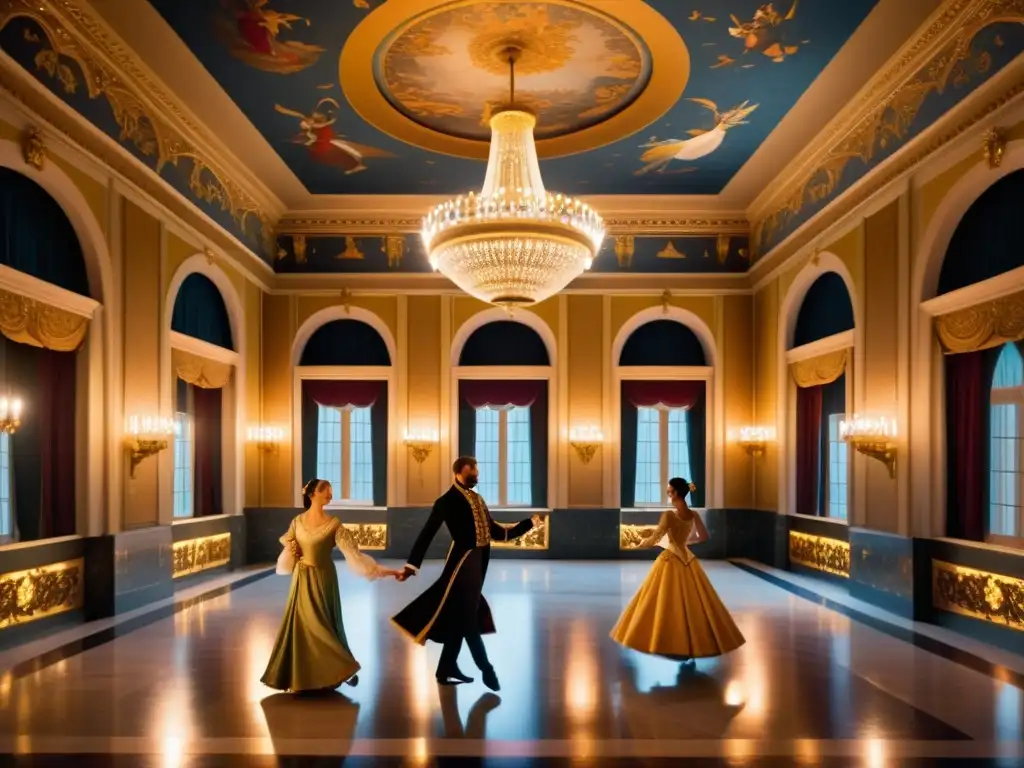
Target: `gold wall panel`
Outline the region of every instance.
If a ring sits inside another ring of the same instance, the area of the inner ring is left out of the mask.
[[[352,534],[361,550],[384,551],[387,546],[387,523],[344,523],[345,528]]]
[[[620,523],[619,528],[619,550],[626,550],[638,549],[641,543],[656,530],[657,525],[644,525],[624,524]]]
[[[850,546],[848,542],[794,531],[789,531],[789,557],[791,562],[806,567],[843,577],[848,579],[850,572]]]
[[[492,540],[491,544],[492,548],[503,549],[544,550],[549,549],[550,515],[542,515],[544,522],[539,528],[535,527],[518,539],[506,542]]]
[[[1001,624],[1014,629],[1024,631],[1024,580],[989,572],[969,568],[932,559],[932,602],[934,607],[965,616]]]
[[[0,574],[0,630],[80,608],[84,601],[84,559],[79,559],[42,566],[37,568]]]
[[[180,541],[173,544],[172,557],[172,577],[176,578],[229,564],[231,557],[231,533],[226,533]]]

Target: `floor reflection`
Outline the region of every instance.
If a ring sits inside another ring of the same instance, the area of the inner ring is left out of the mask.
[[[349,740],[353,738],[360,710],[360,704],[337,692],[305,696],[283,693],[272,694],[261,700],[260,705],[270,737],[278,753],[289,754],[288,744],[281,748],[282,742],[300,739],[316,739]]]
[[[464,724],[459,709],[458,700],[461,686],[438,686],[438,690],[444,738],[459,738],[482,739],[486,738],[487,716],[501,704],[501,697],[489,692],[479,696],[473,704]]]

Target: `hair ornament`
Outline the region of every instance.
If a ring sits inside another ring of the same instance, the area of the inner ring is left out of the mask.
[[[693,482],[689,482],[688,485],[689,491],[692,493],[696,491],[697,487]]]

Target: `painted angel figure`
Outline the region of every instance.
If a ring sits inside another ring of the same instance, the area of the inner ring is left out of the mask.
[[[349,141],[342,135],[336,133],[333,127],[337,120],[338,103],[334,98],[327,97],[321,99],[316,105],[312,113],[308,115],[276,104],[274,109],[281,114],[297,118],[299,122],[300,133],[293,141],[307,147],[311,157],[316,161],[342,168],[347,175],[367,169],[363,159],[374,158],[395,157],[392,153],[383,150]]]
[[[681,139],[653,140],[641,146],[645,151],[640,158],[646,165],[634,173],[642,176],[649,172],[664,173],[671,162],[695,160],[713,153],[721,145],[728,130],[737,126],[747,124],[746,118],[760,105],[746,102],[723,112],[719,112],[717,105],[710,100],[697,98],[688,99],[710,110],[713,114],[715,125],[711,130],[695,129],[687,131],[690,139]]]
[[[216,18],[218,34],[227,45],[232,55],[249,65],[265,71],[281,74],[292,74],[313,65],[324,51],[322,47],[297,41],[281,41],[278,36],[285,30],[292,30],[292,22],[304,22],[308,28],[311,20],[294,14],[276,11],[267,7],[270,0],[221,0],[227,15]]]

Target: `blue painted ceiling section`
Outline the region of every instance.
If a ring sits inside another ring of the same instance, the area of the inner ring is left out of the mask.
[[[822,71],[875,5],[878,0],[786,0],[773,6],[756,0],[709,0],[695,5],[672,0],[647,0],[678,31],[689,49],[692,70],[682,98],[667,113],[643,130],[597,150],[541,162],[547,187],[570,194],[716,194],[734,176]],[[281,30],[272,44],[302,43],[288,72],[267,71],[224,41],[224,27],[239,23],[221,0],[149,0],[308,189],[313,194],[453,194],[480,188],[485,164],[481,161],[453,158],[401,143],[363,121],[348,104],[338,83],[339,58],[348,36],[377,4],[344,0],[270,0],[258,11],[271,19],[284,12],[297,18]],[[372,158],[359,173],[322,161],[323,155],[296,141],[299,125],[296,113],[309,115],[324,97],[337,101],[332,134],[393,156]],[[673,161],[664,167],[644,170],[643,146],[653,140],[685,142],[695,130],[715,129],[721,113],[743,104],[757,106],[744,123],[728,129],[719,148],[696,161]],[[777,23],[755,28],[770,8]],[[673,62],[655,60],[653,67],[671,67]],[[313,56],[307,46],[321,47],[322,53]]]

